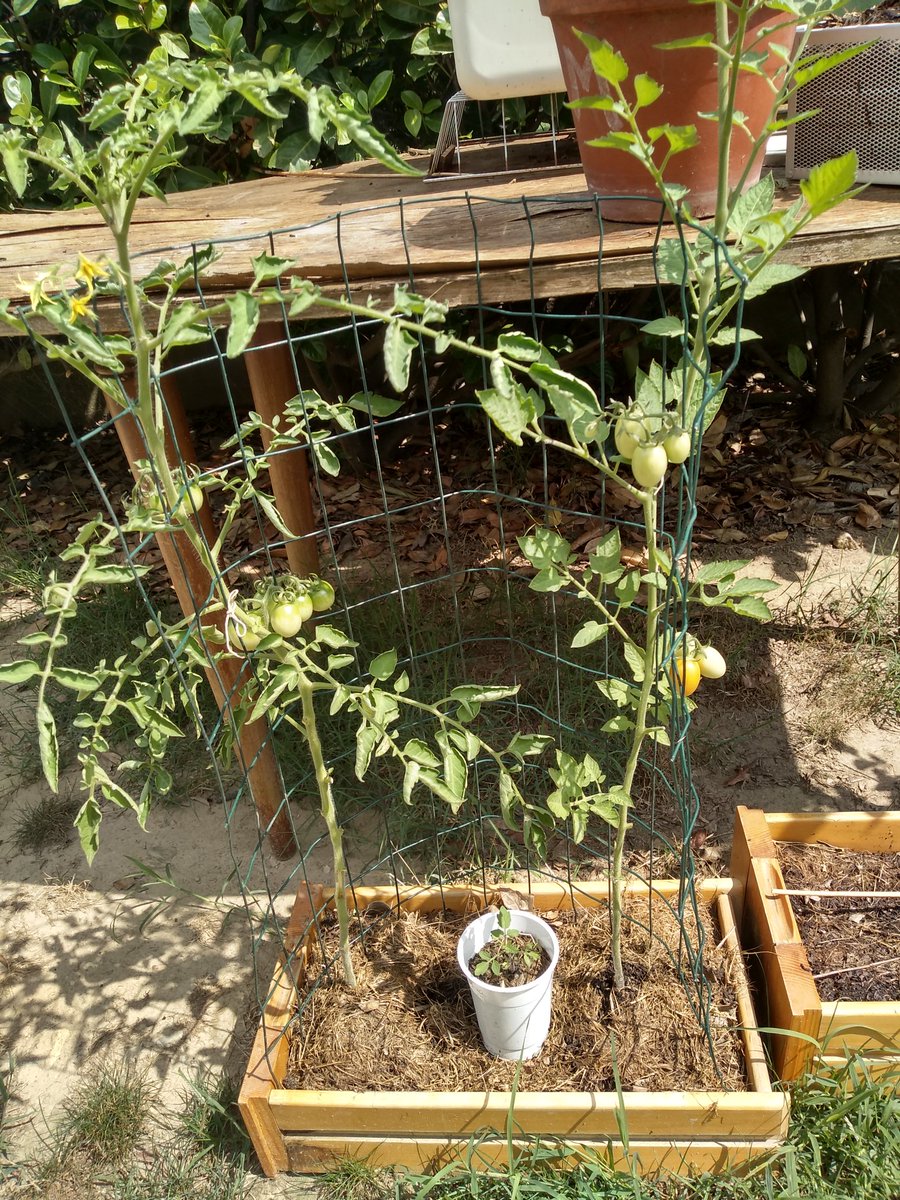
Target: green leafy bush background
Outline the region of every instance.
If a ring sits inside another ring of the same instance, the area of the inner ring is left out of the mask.
[[[344,106],[369,117],[398,149],[433,146],[445,99],[455,87],[449,23],[442,0],[193,0],[12,0],[0,24],[0,74],[2,78],[2,120],[60,143],[66,126],[84,140],[80,118],[104,91],[128,78],[135,67],[149,58],[163,65],[191,60],[222,70],[232,63],[252,64],[279,72],[291,67],[313,84],[330,86]],[[182,190],[255,175],[264,170],[298,171],[359,158],[361,151],[330,129],[321,140],[311,136],[302,102],[273,103],[265,113],[244,97],[234,96],[222,107],[216,132],[184,140],[179,160],[158,182],[166,190]],[[70,189],[36,173],[23,202],[66,206],[77,199]],[[512,131],[535,125],[536,102],[515,101],[506,105],[507,127]],[[467,117],[469,128],[488,133],[499,126],[499,108],[471,105]],[[0,178],[0,200],[9,208],[14,199],[6,181]]]

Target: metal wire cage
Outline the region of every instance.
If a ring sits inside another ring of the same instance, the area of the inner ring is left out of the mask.
[[[616,529],[628,562],[641,565],[642,522],[627,494],[559,450],[505,442],[488,419],[475,393],[490,384],[489,363],[422,338],[411,350],[410,388],[397,409],[383,361],[384,323],[358,313],[323,313],[312,306],[299,320],[291,316],[287,272],[272,284],[285,289],[241,359],[226,357],[224,331],[211,330],[206,344],[172,356],[154,386],[174,465],[187,483],[199,469],[206,503],[193,514],[199,535],[217,547],[222,580],[230,591],[248,595],[256,581],[314,569],[335,587],[336,603],[326,620],[351,640],[339,672],[348,682],[365,679],[376,656],[392,648],[414,694],[426,700],[472,682],[518,688],[516,695],[485,706],[478,720],[487,742],[505,743],[516,730],[550,735],[558,747],[574,755],[591,753],[613,778],[622,772],[624,747],[599,729],[612,713],[596,682],[626,677],[626,666],[612,639],[573,650],[573,636],[588,614],[578,594],[532,590],[533,572],[516,539],[541,526],[561,532],[579,557]],[[270,1000],[272,950],[300,972],[299,946],[322,933],[321,911],[305,930],[286,930],[286,914],[296,892],[308,897],[321,880],[323,839],[311,762],[303,740],[285,717],[255,720],[256,740],[239,742],[227,715],[256,671],[254,655],[236,656],[226,672],[220,648],[196,636],[209,589],[192,592],[191,551],[179,535],[121,531],[121,551],[132,565],[158,564],[157,544],[181,575],[182,603],[192,620],[166,650],[182,683],[181,722],[194,725],[211,758],[233,867],[246,900],[260,1008]],[[578,843],[561,827],[540,857],[502,818],[495,774],[481,758],[470,766],[468,801],[455,812],[432,794],[403,802],[403,769],[380,757],[361,783],[355,774],[355,726],[346,713],[319,712],[326,759],[345,831],[352,896],[370,884],[443,888],[464,880],[489,891],[500,878],[557,879],[572,891],[587,877],[607,873],[612,852],[611,829],[599,821]],[[597,224],[598,286],[573,301],[530,294],[525,300],[480,302],[450,311],[446,321],[460,341],[491,347],[502,332],[519,331],[549,346],[562,368],[588,381],[603,403],[628,394],[635,361],[652,353],[676,358],[677,339],[642,337],[646,321],[688,308],[684,288],[662,283],[623,297],[601,290],[605,229],[594,197],[579,205]],[[632,817],[630,878],[676,877],[678,886],[649,905],[649,935],[654,935],[654,904],[674,912],[681,933],[670,951],[701,1027],[710,1028],[710,995],[691,844],[700,809],[690,769],[688,705],[673,704],[668,744],[651,742],[640,763]],[[665,629],[684,632],[699,455],[695,454],[669,477],[659,508],[659,534],[674,565],[665,600]],[[136,461],[149,453],[132,418],[126,380],[110,420],[84,433],[70,427],[76,447],[92,471],[108,520],[122,521],[122,497],[108,492],[92,462],[97,441],[114,425]],[[192,447],[180,398],[198,391],[215,397],[218,433],[199,453]],[[157,569],[137,578],[152,624],[164,629],[169,585]],[[246,239],[247,255],[302,245],[308,230],[293,228]],[[523,766],[522,787],[541,797],[551,788],[549,752]],[[188,639],[213,680],[219,705],[210,704],[184,667]],[[256,482],[224,534],[220,517],[231,483]],[[693,429],[695,451],[721,377],[707,377]],[[505,217],[526,223],[533,246],[543,234],[529,202],[506,206]],[[341,424],[322,417],[319,400],[352,401]],[[656,242],[708,236],[703,231],[659,226]],[[274,781],[278,796],[268,811],[253,805],[254,793]],[[471,261],[480,280],[478,222],[473,215]],[[408,288],[425,292],[409,250]],[[334,951],[323,949],[321,980],[334,972]],[[197,267],[193,295],[205,304],[203,270]],[[405,717],[404,735],[413,736],[428,723]],[[545,424],[564,442],[563,424],[550,414]],[[280,855],[272,853],[272,835],[281,830]],[[347,277],[340,291],[359,302]],[[725,248],[711,246],[727,270]],[[283,507],[278,522],[269,495]],[[392,214],[404,230],[402,205]],[[340,246],[341,217],[332,230]]]

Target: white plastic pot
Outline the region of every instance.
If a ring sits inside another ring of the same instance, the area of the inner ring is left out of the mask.
[[[469,924],[459,938],[457,949],[458,963],[469,984],[482,1039],[488,1052],[499,1058],[511,1060],[529,1059],[538,1054],[548,1034],[551,1016],[552,980],[559,957],[559,944],[554,930],[541,917],[523,910],[510,910],[510,928],[530,935],[542,945],[550,960],[549,965],[536,980],[514,987],[500,987],[474,975],[469,968],[469,960],[491,940],[491,933],[498,926],[497,913],[491,912],[478,917]]]

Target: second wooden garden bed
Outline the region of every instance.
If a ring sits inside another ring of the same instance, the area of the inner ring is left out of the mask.
[[[839,1066],[852,1054],[862,1052],[869,1075],[894,1079],[900,1089],[900,993],[894,1000],[866,1001],[835,1000],[823,1002],[819,992],[786,887],[779,855],[779,844],[792,843],[838,847],[848,851],[900,854],[900,813],[770,813],[738,807],[730,871],[735,881],[735,908],[743,947],[757,955],[760,979],[768,1007],[768,1025],[785,1033],[772,1035],[772,1061],[777,1076],[786,1082],[800,1077],[818,1058],[831,1066]],[[821,1056],[811,1039],[822,1046]],[[893,950],[900,955],[900,939]]]

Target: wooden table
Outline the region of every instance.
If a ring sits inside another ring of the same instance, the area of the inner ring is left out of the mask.
[[[579,167],[566,166],[503,176],[409,178],[395,175],[372,163],[356,163],[335,170],[274,176],[255,181],[173,195],[165,203],[148,198],[138,205],[132,232],[133,251],[151,267],[160,256],[187,255],[193,247],[218,242],[222,257],[204,274],[204,291],[212,300],[251,280],[250,259],[262,250],[298,260],[298,270],[334,294],[386,297],[396,282],[414,278],[416,289],[452,305],[508,301],[645,285],[654,281],[651,253],[657,234],[656,228],[607,222],[601,227]],[[57,263],[75,263],[78,250],[95,260],[113,250],[105,228],[91,211],[13,213],[0,217],[0,298],[24,301],[28,282]],[[813,222],[785,251],[783,259],[809,267],[900,256],[900,188],[871,187],[861,195]],[[122,326],[119,305],[102,310],[103,325],[111,329]],[[780,190],[777,203],[787,206],[798,194],[793,184]]]

